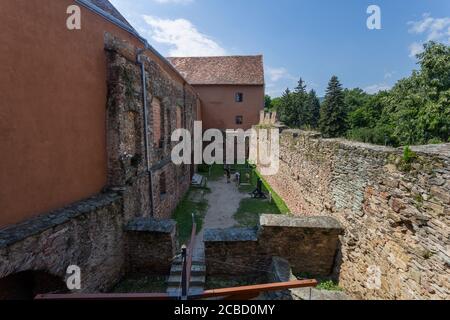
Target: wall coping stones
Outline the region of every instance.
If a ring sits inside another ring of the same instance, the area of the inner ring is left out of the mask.
[[[257,228],[230,228],[228,229],[209,229],[205,230],[204,237],[204,242],[258,242],[258,232]]]
[[[369,150],[377,152],[388,153],[403,153],[403,147],[396,148],[392,147],[377,145],[355,141],[348,140],[340,138],[323,138],[319,132],[309,131],[304,131],[300,129],[289,129],[283,131],[281,135],[290,135],[295,139],[301,137],[303,137],[314,140],[323,140],[321,141],[336,143],[345,148],[351,148]],[[411,146],[411,150],[417,153],[427,154],[432,155],[438,155],[443,157],[448,158],[450,154],[450,143],[444,143],[446,144],[429,145],[415,146]]]
[[[83,215],[89,214],[112,204],[117,201],[121,200],[122,198],[118,193],[110,192],[102,193],[88,199],[77,202],[65,207],[27,220],[23,222],[5,228],[0,230],[0,248],[4,248],[21,241],[29,237],[40,234],[55,227],[66,223],[73,219]]]
[[[260,218],[260,225],[262,228],[267,227],[284,227],[299,228],[322,229],[336,230],[342,233],[343,229],[337,220],[331,217],[324,216],[304,217],[293,217],[285,215],[275,215],[263,214]]]
[[[125,231],[138,232],[146,232],[165,233],[172,234],[176,229],[176,222],[173,220],[158,220],[151,218],[135,218],[128,223],[125,227]]]

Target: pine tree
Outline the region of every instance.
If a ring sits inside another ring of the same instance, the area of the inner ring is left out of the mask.
[[[307,121],[309,126],[314,129],[318,128],[318,126],[320,115],[320,101],[317,96],[315,91],[313,89],[309,92],[307,102],[307,111],[308,117]]]
[[[305,83],[301,77],[298,82],[298,84],[294,91],[294,103],[295,105],[294,110],[296,114],[296,122],[295,126],[300,128],[301,127],[305,127],[307,124],[307,96],[306,87]]]
[[[288,126],[292,126],[295,122],[295,114],[293,110],[293,93],[287,88],[283,94],[281,98],[280,104],[278,112],[280,117],[280,120]]]
[[[330,81],[326,93],[325,100],[320,110],[320,115],[319,126],[320,130],[325,137],[336,137],[340,136],[344,134],[346,129],[345,118],[345,107],[343,91],[342,86],[336,76],[333,76]]]

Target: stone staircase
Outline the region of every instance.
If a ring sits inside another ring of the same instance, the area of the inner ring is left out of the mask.
[[[205,262],[195,261],[195,259],[192,263],[191,276],[189,291],[189,295],[198,295],[203,293],[205,287],[206,277],[206,267],[204,263]],[[181,285],[180,287],[182,276],[182,263],[181,259],[176,259],[172,265],[170,276],[168,280],[168,286],[167,293],[172,296],[181,297]]]

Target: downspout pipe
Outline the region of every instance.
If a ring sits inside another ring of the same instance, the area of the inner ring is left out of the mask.
[[[145,67],[145,62],[142,54],[144,51],[144,49],[139,49],[137,53],[137,62],[141,68],[141,74],[142,96],[143,103],[144,125],[144,130],[145,156],[146,168],[149,179],[149,192],[151,211],[151,216],[154,217],[153,194],[152,173],[149,154],[150,150],[149,139],[149,131],[148,127],[149,119],[148,103],[147,96],[147,85]]]

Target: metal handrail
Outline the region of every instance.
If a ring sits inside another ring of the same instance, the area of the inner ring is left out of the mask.
[[[183,260],[182,286],[182,299],[187,300],[189,294],[189,290],[191,278],[192,265],[195,245],[195,240],[197,228],[197,225],[195,221],[195,215],[196,214],[192,213],[192,229],[190,241],[188,249],[184,246],[183,253],[186,259]]]

